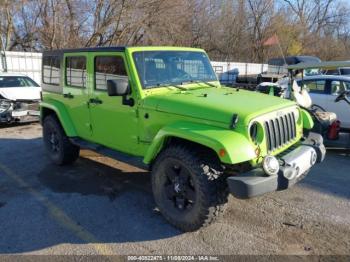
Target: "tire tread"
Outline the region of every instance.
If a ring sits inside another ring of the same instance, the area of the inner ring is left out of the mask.
[[[224,205],[227,201],[228,191],[226,180],[226,176],[224,174],[223,169],[219,162],[205,152],[197,149],[194,151],[185,145],[170,145],[161,152],[157,158],[153,169],[156,171],[160,162],[167,157],[173,157],[175,156],[181,160],[184,164],[198,170],[196,174],[199,178],[198,181],[200,181],[199,186],[200,190],[206,194],[200,194],[201,198],[199,203],[205,203],[201,208],[200,214],[192,224],[186,224],[180,223],[166,214],[162,213],[168,221],[176,227],[184,231],[193,231],[198,229],[203,226],[207,226],[214,222],[217,218],[224,210]],[[156,186],[154,183],[154,179],[152,179],[152,187]]]
[[[50,115],[46,117],[45,118],[43,122],[43,132],[45,132],[45,128],[49,125],[50,125],[55,129],[59,136],[59,139],[61,139],[62,150],[60,153],[59,157],[57,159],[53,159],[57,165],[65,165],[70,164],[77,160],[79,156],[79,154],[80,148],[72,143],[66,135],[59,121],[56,116],[52,115]]]

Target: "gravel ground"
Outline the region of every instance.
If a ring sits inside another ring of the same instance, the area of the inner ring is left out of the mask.
[[[0,127],[0,254],[121,254],[144,255],[173,254],[193,255],[245,254],[297,254],[350,255],[350,156],[341,152],[328,152],[325,162],[313,169],[306,179],[289,190],[270,194],[249,200],[240,200],[230,197],[225,214],[215,223],[194,233],[183,233],[170,226],[157,211],[152,198],[149,173],[123,163],[101,156],[89,151],[81,151],[81,157],[74,165],[67,167],[58,167],[52,164],[45,154],[41,138],[41,128],[39,124]]]

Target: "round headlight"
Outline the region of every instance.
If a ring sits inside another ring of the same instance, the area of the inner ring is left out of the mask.
[[[267,155],[263,160],[263,164],[262,162],[263,168],[266,174],[270,176],[275,175],[278,173],[280,167],[279,164],[278,159],[273,156]]]

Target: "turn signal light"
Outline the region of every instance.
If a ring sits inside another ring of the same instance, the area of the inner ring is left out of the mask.
[[[255,153],[257,157],[259,157],[261,152],[260,148],[258,146],[255,150]]]

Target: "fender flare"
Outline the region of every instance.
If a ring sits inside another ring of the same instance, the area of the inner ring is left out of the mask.
[[[222,163],[231,164],[236,164],[251,160],[256,158],[255,149],[252,143],[243,135],[232,130],[212,126],[181,121],[166,126],[159,130],[157,134],[148,148],[143,161],[144,163],[149,164],[154,160],[165,145],[166,139],[174,137],[179,138],[202,145],[211,149],[215,152]],[[219,153],[221,150],[225,150],[225,154],[221,157]]]
[[[303,128],[308,129],[312,129],[314,125],[314,121],[313,121],[312,117],[308,111],[304,109],[301,109],[301,113],[303,125]]]
[[[40,115],[41,121],[43,121],[42,116],[43,118],[43,112],[45,108],[54,111],[62,126],[65,132],[68,137],[73,137],[77,136],[77,132],[76,131],[73,123],[66,109],[60,102],[52,100],[50,103],[42,102],[40,104]]]

